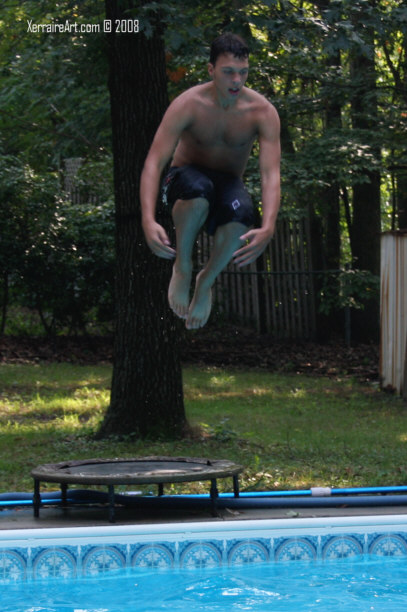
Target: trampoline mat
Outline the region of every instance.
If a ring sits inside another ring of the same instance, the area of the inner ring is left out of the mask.
[[[34,478],[44,481],[95,484],[134,483],[152,483],[181,482],[219,478],[237,475],[243,470],[242,466],[227,460],[213,460],[205,458],[171,457],[144,457],[128,459],[94,459],[83,461],[72,461],[53,464],[45,464],[37,467],[31,473]]]

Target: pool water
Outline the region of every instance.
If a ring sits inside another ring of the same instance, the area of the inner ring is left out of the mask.
[[[140,568],[121,570],[93,577],[79,578],[75,580],[54,579],[30,581],[0,585],[1,612],[153,612],[162,610],[215,611],[225,610],[288,611],[318,610],[326,612],[366,611],[404,612],[407,608],[407,565],[405,557],[386,557],[375,555],[361,555],[346,559],[327,561],[264,563],[217,568],[160,570]]]

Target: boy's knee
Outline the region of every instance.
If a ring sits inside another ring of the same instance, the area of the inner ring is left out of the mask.
[[[196,202],[196,206],[204,206],[204,201],[208,207],[209,203],[213,200],[214,192],[214,186],[213,182],[210,178],[205,175],[201,173],[196,173],[193,181],[190,187],[191,198]]]
[[[186,214],[191,215],[198,217],[198,216],[207,215],[209,208],[209,203],[207,199],[203,197],[194,197],[189,199],[180,199],[176,201],[173,207],[172,212],[173,218],[177,218],[177,216]]]
[[[195,202],[195,200],[205,200],[210,203],[213,201],[215,188],[212,180],[198,169],[192,166],[186,166],[179,168],[173,169],[169,176],[170,180],[166,191],[167,200],[170,205],[175,205],[179,200],[190,202],[194,201],[194,206],[203,208],[203,202]]]

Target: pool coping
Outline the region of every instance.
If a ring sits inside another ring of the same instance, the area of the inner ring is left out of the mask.
[[[407,530],[407,514],[388,514],[384,515],[367,515],[273,519],[248,519],[228,521],[204,521],[165,523],[156,523],[92,526],[27,528],[9,529],[0,530],[0,542],[11,540],[27,540],[60,539],[76,537],[82,537],[121,536],[125,535],[132,536],[150,534],[155,536],[171,534],[224,533],[259,531],[292,531],[312,529],[341,529],[350,527],[355,528],[392,526],[393,529],[399,527]]]

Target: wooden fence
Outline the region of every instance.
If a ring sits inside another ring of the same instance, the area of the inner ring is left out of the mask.
[[[296,220],[280,219],[277,224],[275,236],[264,253],[255,263],[240,270],[231,263],[221,274],[214,285],[214,313],[220,314],[228,320],[246,325],[255,326],[259,331],[269,333],[278,338],[311,339],[315,334],[315,298],[310,251],[309,226],[306,218]],[[199,269],[206,261],[211,248],[212,240],[206,233],[202,233],[198,240],[196,260]]]

